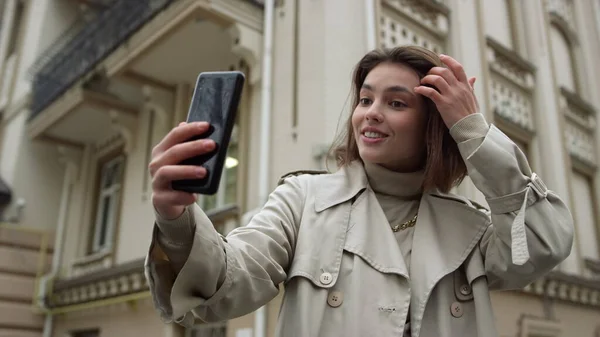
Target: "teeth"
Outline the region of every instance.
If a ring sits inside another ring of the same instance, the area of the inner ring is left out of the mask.
[[[368,138],[381,138],[385,137],[384,135],[377,132],[365,132],[364,135]]]

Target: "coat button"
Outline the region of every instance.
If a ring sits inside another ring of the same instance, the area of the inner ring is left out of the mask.
[[[458,302],[453,302],[451,305],[450,309],[452,316],[456,317],[457,318],[462,317],[463,313],[463,309],[460,303]]]
[[[327,300],[328,305],[332,306],[330,307],[336,308],[340,306],[343,302],[343,293],[339,291],[334,291],[330,293]]]
[[[468,284],[464,284],[460,286],[460,292],[461,294],[466,296],[471,294],[471,288]]]
[[[325,285],[327,285],[331,283],[333,279],[332,275],[330,273],[326,272],[325,272],[320,275],[320,282]]]

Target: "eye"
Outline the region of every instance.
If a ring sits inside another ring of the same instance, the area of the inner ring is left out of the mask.
[[[361,98],[359,102],[360,102],[361,105],[368,105],[372,103],[371,99],[367,98]]]
[[[390,106],[394,108],[403,108],[408,106],[404,103],[400,101],[392,101],[391,103],[390,101]]]

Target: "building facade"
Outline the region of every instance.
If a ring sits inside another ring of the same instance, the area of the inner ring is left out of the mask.
[[[571,208],[575,221],[575,243],[570,257],[553,272],[522,290],[492,294],[500,336],[600,336],[600,140],[597,129],[597,112],[600,106],[600,69],[595,65],[600,53],[600,0],[274,0],[4,0],[0,5],[0,210],[3,222],[0,232],[0,336],[34,337],[149,336],[272,336],[282,295],[254,313],[220,324],[188,329],[162,323],[152,307],[142,265],[150,240],[153,219],[150,177],[147,168],[153,146],[173,127],[185,119],[197,75],[202,71],[242,70],[247,79],[219,193],[198,200],[222,234],[244,224],[263,203],[281,175],[292,170],[326,168],[328,147],[350,112],[351,68],[371,48],[415,44],[456,57],[470,75],[478,78],[475,88],[483,115],[519,144],[549,188],[561,195]],[[485,205],[485,200],[468,179],[456,191]]]

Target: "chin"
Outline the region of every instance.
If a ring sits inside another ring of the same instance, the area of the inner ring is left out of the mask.
[[[364,161],[371,163],[378,164],[385,161],[383,155],[379,153],[375,153],[375,151],[370,151],[366,150],[368,151],[359,151],[360,158]]]

